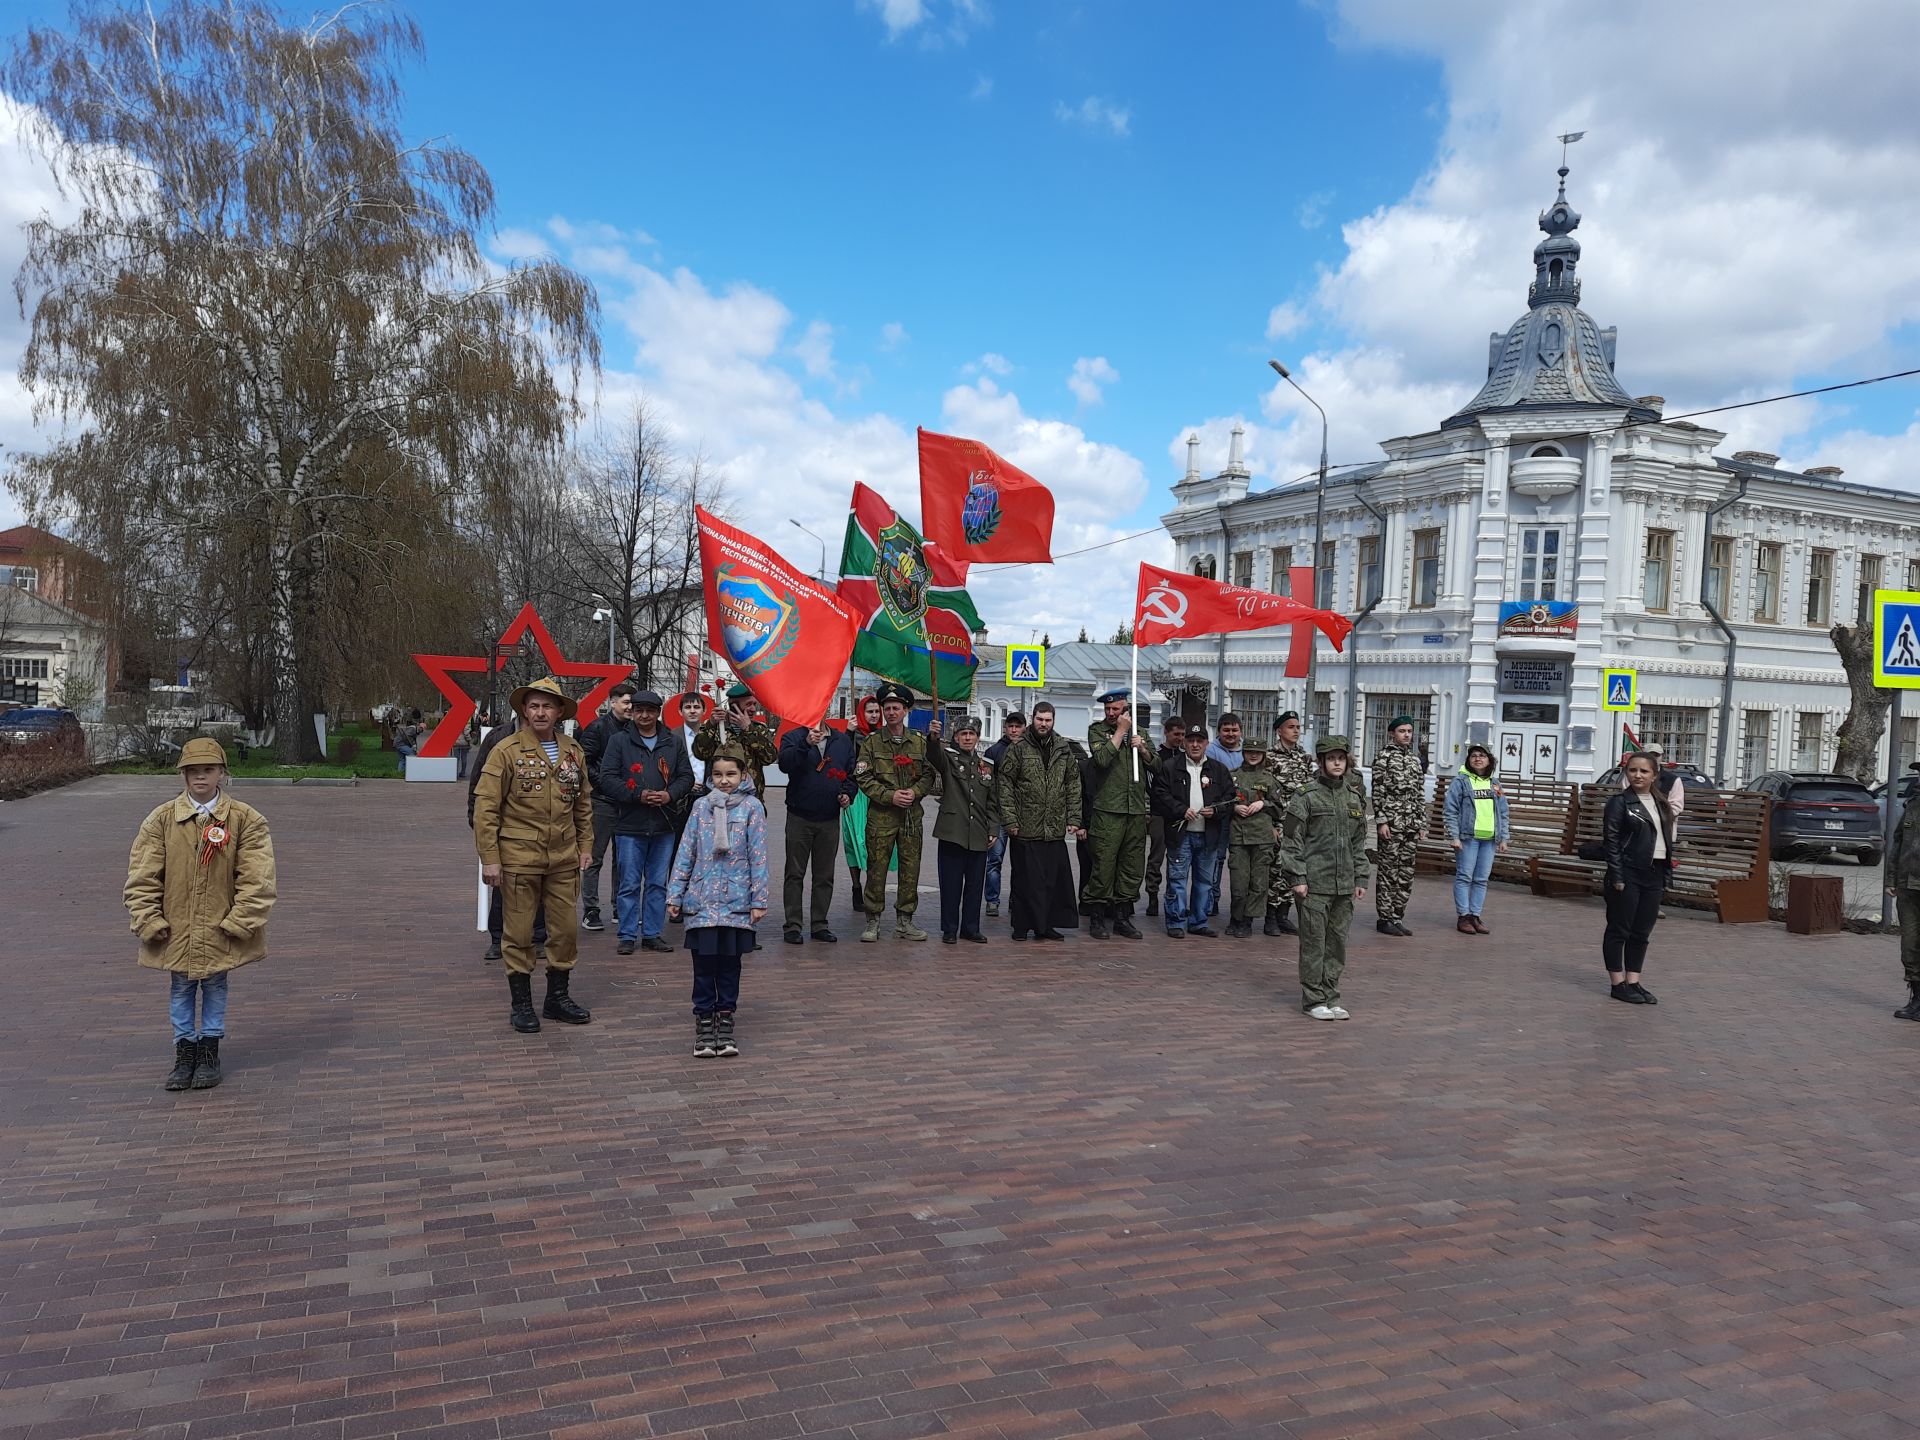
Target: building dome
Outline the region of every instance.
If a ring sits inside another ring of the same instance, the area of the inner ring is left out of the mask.
[[[1563,163],[1557,199],[1539,216],[1539,227],[1548,236],[1534,248],[1535,276],[1528,293],[1528,309],[1507,332],[1490,335],[1488,377],[1482,388],[1467,405],[1443,423],[1442,429],[1467,426],[1483,415],[1516,410],[1581,405],[1628,409],[1637,419],[1658,419],[1657,413],[1638,406],[1614,376],[1615,330],[1601,328],[1579,307],[1580,283],[1576,271],[1582,248],[1572,235],[1582,217],[1568,203],[1564,185],[1569,170]]]

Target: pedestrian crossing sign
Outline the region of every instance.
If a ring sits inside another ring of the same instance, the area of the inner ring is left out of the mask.
[[[1874,682],[1877,687],[1893,689],[1920,689],[1920,593],[1903,591],[1875,590],[1873,599],[1875,655]]]
[[[1009,646],[1006,651],[1006,670],[1005,683],[1010,687],[1038,688],[1044,684],[1045,662],[1045,647],[1041,645]]]
[[[1634,710],[1637,706],[1637,671],[1633,669],[1608,669],[1603,671],[1603,710],[1613,712]]]

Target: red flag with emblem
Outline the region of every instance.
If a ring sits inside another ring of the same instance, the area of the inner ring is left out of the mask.
[[[954,561],[977,563],[1049,563],[1055,501],[1046,486],[977,441],[918,430],[921,489],[921,511],[924,536]]]
[[[1144,646],[1181,638],[1303,624],[1315,626],[1339,651],[1354,627],[1350,620],[1336,612],[1321,610],[1286,597],[1142,563],[1138,580],[1134,644]]]
[[[860,622],[853,611],[831,590],[804,575],[763,542],[698,507],[697,518],[709,643],[769,713],[800,724],[815,725],[825,716],[851,656]]]

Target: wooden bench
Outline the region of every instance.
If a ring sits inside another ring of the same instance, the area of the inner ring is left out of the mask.
[[[1508,803],[1510,839],[1507,853],[1495,856],[1492,878],[1520,883],[1532,883],[1531,860],[1538,855],[1556,855],[1567,848],[1568,830],[1574,809],[1576,788],[1571,782],[1529,778],[1495,780]],[[1428,807],[1427,821],[1416,850],[1416,870],[1450,876],[1455,871],[1455,856],[1445,832],[1445,796],[1453,777],[1444,777]]]
[[[1672,902],[1714,910],[1721,923],[1760,923],[1769,920],[1768,798],[1763,795],[1737,791],[1689,790],[1676,830],[1676,866],[1667,896]],[[1604,881],[1605,861],[1582,859],[1577,852],[1582,845],[1602,843],[1605,802],[1618,790],[1610,786],[1582,785],[1575,820],[1561,853],[1536,855],[1532,863],[1533,891],[1540,895],[1600,894]]]

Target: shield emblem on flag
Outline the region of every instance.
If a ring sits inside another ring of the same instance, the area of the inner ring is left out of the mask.
[[[961,519],[963,536],[969,545],[982,544],[991,538],[1000,526],[1002,518],[998,487],[991,469],[970,472],[968,489],[964,498]]]
[[[715,588],[721,609],[721,631],[730,664],[741,679],[750,679],[776,666],[796,644],[799,628],[797,600],[792,595],[778,592],[761,578],[737,573],[732,566],[722,565],[716,573]]]
[[[897,626],[917,624],[925,614],[930,577],[923,557],[921,540],[904,521],[897,519],[878,533],[875,567],[875,580],[883,605]]]

